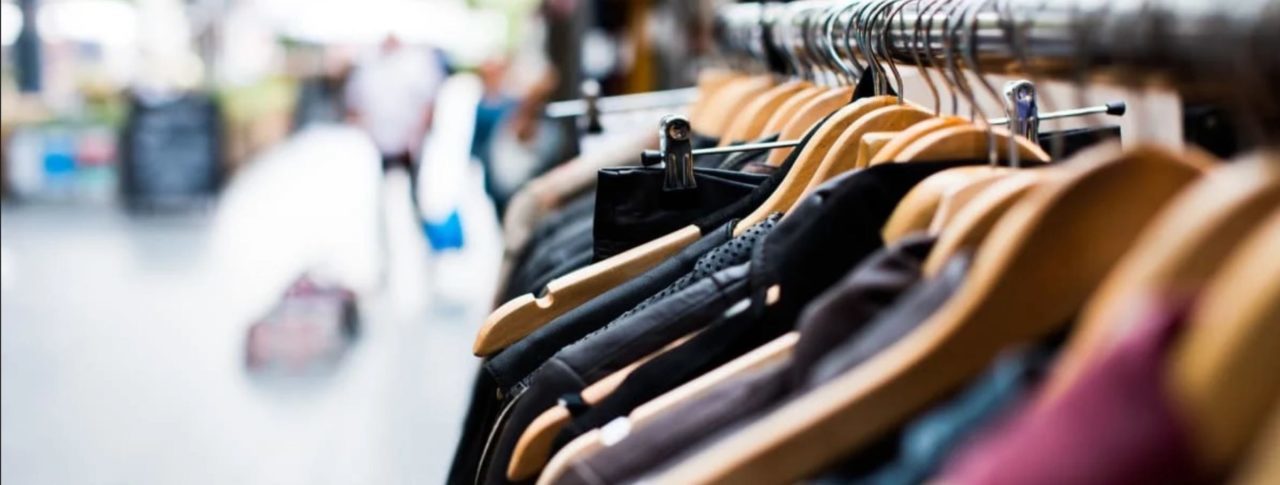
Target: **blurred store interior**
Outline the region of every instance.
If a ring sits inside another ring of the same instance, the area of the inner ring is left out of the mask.
[[[3,363],[3,482],[8,483],[440,483],[448,468],[475,365],[469,342],[492,303],[501,248],[495,202],[563,156],[562,127],[537,119],[541,104],[585,69],[612,93],[686,83],[688,79],[635,76],[634,56],[625,56],[625,12],[598,21],[576,18],[588,2],[523,0],[5,0],[0,5],[3,48]],[[461,77],[461,106],[426,105],[436,126],[471,126],[481,116],[498,161],[490,159],[488,145],[435,148],[462,161],[421,187],[408,170],[381,170],[379,149],[348,117],[344,87],[356,66],[394,40],[417,58],[407,86],[436,91],[447,76]],[[286,291],[304,276],[357,294],[359,337],[311,348],[265,349],[287,363],[250,364],[250,327],[268,316]],[[431,244],[425,233],[434,211],[460,214],[462,244]],[[586,40],[581,56],[547,42],[569,43],[566,31]],[[469,155],[483,151],[486,162],[504,164],[504,174],[489,174]],[[414,206],[413,187],[425,204]]]
[[[570,343],[584,341],[675,290],[671,280],[620,300],[613,295],[726,221],[740,239],[739,221],[800,228],[802,199],[846,169],[873,170],[884,153],[906,154],[892,137],[925,118],[982,129],[981,163],[1007,159],[989,140],[1007,140],[1013,164],[1066,161],[1056,134],[1082,133],[1120,139],[1114,150],[1157,145],[1191,159],[1237,160],[1280,139],[1276,126],[1278,2],[1106,2],[1042,1],[1070,12],[1077,38],[1039,42],[1045,29],[977,34],[988,13],[1038,20],[1043,13],[1022,0],[811,0],[759,6],[719,0],[0,0],[0,299],[0,480],[7,484],[347,484],[532,483],[544,468],[565,471],[571,455],[531,455],[519,430],[464,423],[490,396],[478,367],[567,311],[600,312]],[[737,483],[743,477],[790,483],[818,477],[887,430],[899,431],[931,406],[955,395],[1012,342],[1002,341],[978,349],[952,380],[893,405],[893,422],[860,434],[777,401],[772,423],[802,422],[860,437],[834,440],[810,462],[787,455],[814,447],[743,431],[712,440],[699,434],[679,456],[594,483],[629,482],[665,470],[658,483]],[[596,170],[663,160],[670,192],[678,152],[690,136],[724,137],[694,148],[760,143],[766,160],[734,166],[721,196],[758,204],[780,182],[787,216],[725,216],[689,238],[674,231],[729,203],[687,214],[658,191],[631,198],[623,169]],[[1066,235],[1036,240],[1057,250],[1044,279],[1018,286],[1052,318],[1127,314],[1083,311],[1107,270],[1118,265],[1122,246]],[[809,304],[853,267],[856,243],[830,235],[839,248],[789,249],[834,263],[807,266],[817,277],[787,275],[741,302],[782,307],[787,332],[818,312]],[[851,137],[847,163],[802,151],[809,136],[828,137],[819,128],[836,108],[864,101],[867,90],[910,115]],[[615,417],[735,359],[765,341],[737,341]],[[1137,230],[1166,199],[1127,204],[1103,186],[1093,200],[1131,216],[1133,230],[1104,240],[1140,241]],[[1198,289],[1229,254],[1224,241],[1218,251],[1185,249],[1147,254],[1201,254],[1214,259],[1180,266],[1201,272],[1172,286]],[[1028,118],[1008,91],[1024,77],[1040,94]],[[822,222],[831,231],[863,231],[880,246],[894,241],[890,229]],[[626,358],[636,365],[685,341],[671,336]],[[617,361],[589,379],[615,386],[634,368]],[[558,394],[540,404],[578,425],[580,411]],[[950,40],[919,40],[924,18],[962,17],[936,29]],[[1207,232],[1243,241],[1262,216]],[[558,451],[580,435],[555,428],[538,443]],[[497,400],[514,406],[531,377],[498,388]],[[658,131],[673,113],[689,114],[693,132]],[[914,11],[916,39],[890,35],[909,24],[885,20]],[[936,201],[921,229],[948,234]],[[741,443],[769,443],[755,461],[735,454]],[[1071,334],[1046,322],[1022,338]],[[1253,375],[1254,392],[1273,392],[1278,379]],[[815,225],[787,233],[797,242],[820,237]],[[719,329],[709,319],[684,330],[690,336]],[[707,272],[692,252],[680,273]],[[1054,227],[1076,231],[1096,210]],[[1179,43],[1203,24],[1217,34]],[[1142,180],[1129,180],[1133,197],[1146,197]],[[605,230],[614,230],[617,247],[601,247]],[[1126,31],[1121,14],[1147,22]],[[992,127],[1004,115],[1013,134]],[[1039,115],[1081,108],[1088,114]],[[821,483],[921,483],[916,480]],[[774,327],[752,338],[783,336]]]

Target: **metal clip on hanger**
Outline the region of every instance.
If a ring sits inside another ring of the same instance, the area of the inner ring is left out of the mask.
[[[581,88],[584,101],[586,105],[585,114],[585,132],[591,134],[598,134],[603,132],[603,128],[600,119],[599,96],[601,88],[599,82],[593,79],[588,79],[582,82]]]
[[[642,154],[642,163],[646,166],[664,163],[667,174],[664,185],[664,190],[670,191],[696,188],[696,182],[693,175],[693,161],[696,156],[793,147],[799,144],[799,140],[792,140],[753,144],[748,144],[693,150],[691,143],[691,127],[687,118],[680,115],[667,115],[661,120],[659,133],[660,141],[659,150],[645,150]]]
[[[1040,118],[1038,109],[1036,89],[1033,83],[1027,80],[1017,80],[1006,83],[1003,93],[1005,98],[1006,111],[1012,115],[1009,125],[1010,131],[1014,134],[1034,141],[1038,139],[1039,125]]]

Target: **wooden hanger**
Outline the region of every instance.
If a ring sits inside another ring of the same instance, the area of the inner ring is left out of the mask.
[[[735,142],[742,142],[752,140],[762,136],[766,124],[779,107],[794,95],[814,85],[806,81],[794,80],[781,83],[749,101],[747,105],[738,113],[726,132],[720,139],[718,146],[723,147],[728,146]]]
[[[1280,210],[1275,210],[1225,262],[1206,287],[1183,335],[1179,338],[1169,363],[1170,386],[1175,401],[1188,419],[1193,437],[1193,445],[1206,469],[1216,473],[1225,471],[1250,443],[1280,395],[1280,259],[1276,252],[1280,245]]]
[[[941,116],[919,123],[901,131],[892,139],[883,146],[869,162],[868,166],[873,166],[894,161],[900,152],[914,142],[925,135],[945,128],[972,124],[967,119],[956,116]]]
[[[803,106],[812,100],[830,89],[829,87],[815,85],[806,88],[790,97],[783,103],[778,108],[769,118],[761,132],[761,136],[770,135],[777,133],[780,134],[788,120],[792,119]]]
[[[884,131],[882,132],[873,132],[864,134],[860,142],[857,152],[857,166],[871,166],[871,161],[880,150],[890,141],[901,132],[894,131]]]
[[[1199,174],[1199,169],[1162,150],[1145,148],[1122,154],[1113,146],[1084,153],[1064,173],[1028,194],[1000,220],[978,252],[962,287],[915,331],[861,365],[702,450],[658,476],[652,483],[669,484],[743,483],[783,483],[807,477],[851,451],[860,448],[980,372],[1001,348],[1051,333],[1077,309],[1107,270],[1127,249],[1137,231],[1167,200]],[[1082,250],[1081,241],[1089,241],[1088,250]]]
[[[818,122],[824,117],[849,104],[854,88],[846,86],[827,89],[800,106],[798,110],[793,115],[786,119],[786,124],[781,128],[779,140],[793,140],[801,138]],[[794,149],[791,148],[773,149],[765,162],[774,167],[781,165]]]
[[[773,213],[788,211],[804,194],[824,162],[825,155],[838,140],[842,132],[861,118],[880,108],[896,105],[899,101],[894,96],[873,96],[864,98],[839,108],[814,134],[801,152],[797,155],[796,160],[788,174],[765,202],[740,222],[734,231],[744,230],[763,220]]]
[[[681,386],[638,407],[627,416],[630,429],[642,427],[659,416],[678,408],[683,403],[698,399],[722,383],[754,371],[778,364],[789,358],[799,338],[798,332],[790,332]],[[539,485],[555,484],[567,471],[570,465],[605,447],[604,435],[601,430],[597,429],[583,434],[569,443],[552,457],[538,481]]]
[[[691,225],[553,280],[547,284],[545,294],[539,298],[529,294],[519,296],[500,306],[489,315],[482,326],[473,345],[473,353],[478,356],[492,355],[523,338],[560,315],[641,274],[700,238],[701,232],[697,226]]]
[[[1280,314],[1280,259],[1275,252],[1280,246],[1280,198],[1276,194],[1277,160],[1251,160],[1252,167],[1229,166],[1229,170],[1251,171],[1258,177],[1271,179],[1270,189],[1262,193],[1255,182],[1248,182],[1247,175],[1237,178],[1234,187],[1222,186],[1223,197],[1248,198],[1249,202],[1238,202],[1240,209],[1220,216],[1230,220],[1215,225],[1220,232],[1239,233],[1243,224],[1250,228],[1241,243],[1221,242],[1236,249],[1224,254],[1217,234],[1205,234],[1211,241],[1196,250],[1207,252],[1203,263],[1210,267],[1222,264],[1203,287],[1202,296],[1171,356],[1169,374],[1171,393],[1187,418],[1201,462],[1213,471],[1224,471],[1244,449],[1280,393]],[[1252,190],[1254,197],[1238,196],[1235,192]],[[1259,216],[1265,210],[1271,214]]]
[[[747,77],[746,75],[727,69],[708,68],[699,72],[697,83],[698,95],[688,109],[688,116],[692,126],[699,127],[706,124],[703,118],[703,114],[709,102],[719,90],[736,80]]]
[[[1179,196],[1143,234],[1132,250],[1108,276],[1103,284],[1085,307],[1069,343],[1060,355],[1042,394],[1042,399],[1053,399],[1072,384],[1100,349],[1108,347],[1118,323],[1125,318],[1132,303],[1142,296],[1159,291],[1195,292],[1207,282],[1221,262],[1280,200],[1280,165],[1256,158],[1217,167]],[[1205,165],[1212,163],[1209,155],[1194,151],[1193,156]]]
[[[940,204],[944,195],[976,177],[982,177],[993,169],[989,166],[963,166],[941,171],[927,177],[913,187],[898,204],[882,230],[882,236],[886,243],[892,243],[909,234],[927,231]]]
[[[841,173],[856,168],[856,149],[863,134],[875,131],[900,130],[932,117],[932,113],[912,104],[892,104],[875,110],[860,118],[841,132],[829,149],[825,151],[821,163],[806,189],[806,193],[813,190],[826,181]]]
[[[971,180],[966,181],[943,193],[928,229],[929,234],[941,234],[951,226],[958,213],[987,189],[1005,177],[1014,173],[1016,169],[998,166],[989,168],[985,173],[976,174]]]
[[[557,405],[548,409],[534,419],[522,433],[514,449],[506,471],[508,479],[515,481],[521,481],[532,477],[542,469],[550,456],[550,449],[557,434],[571,419],[571,415],[565,407]],[[596,405],[625,381],[626,377],[645,363],[668,350],[677,347],[695,336],[696,332],[671,343],[659,350],[611,374],[583,389],[580,395],[588,405]]]
[[[989,139],[988,130],[975,125],[961,125],[941,129],[924,135],[909,145],[895,156],[897,161],[924,161],[970,159],[984,159],[988,157],[988,142],[992,141],[997,144],[997,154],[1006,158],[1008,142],[1013,141],[1021,159],[1048,163],[1051,158],[1039,145],[1025,138],[1012,135],[1006,130],[999,128],[990,128],[994,135],[994,140]]]
[[[1264,429],[1259,434],[1247,456],[1238,468],[1230,481],[1231,485],[1273,485],[1280,482],[1280,460],[1275,459],[1280,453],[1280,402],[1276,402],[1273,406]]]
[[[978,248],[1003,216],[1027,194],[1046,182],[1051,177],[1061,175],[1062,170],[1042,169],[1035,171],[1023,171],[996,179],[991,187],[977,195],[969,204],[956,215],[947,231],[942,232],[926,260],[923,269],[924,274],[931,277],[940,273],[946,262],[963,250],[971,250]]]
[[[735,115],[740,112],[745,100],[753,99],[771,88],[775,84],[772,75],[760,75],[733,82],[717,92],[708,102],[702,113],[702,126],[693,125],[703,135],[714,137],[723,137],[731,122],[735,119]]]

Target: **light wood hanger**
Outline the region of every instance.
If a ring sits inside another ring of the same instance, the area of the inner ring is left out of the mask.
[[[882,230],[882,237],[889,244],[913,233],[927,231],[940,204],[944,195],[976,177],[983,176],[991,171],[991,166],[962,166],[941,171],[927,177],[913,187],[898,204]]]
[[[973,179],[965,182],[943,193],[928,230],[932,234],[939,234],[950,228],[958,213],[986,190],[1005,177],[1012,174],[1015,169],[1007,167],[988,167],[988,171],[983,174],[975,175]]]
[[[777,133],[780,134],[788,120],[792,119],[803,106],[831,88],[816,85],[808,87],[792,96],[779,106],[777,110],[770,116],[761,131],[761,136],[770,135]]]
[[[924,161],[970,159],[984,159],[988,157],[988,130],[974,125],[961,125],[942,129],[928,133],[913,142],[896,155],[896,160],[901,161]],[[1006,157],[1007,153],[1003,148],[1008,146],[1010,141],[1014,142],[1021,159],[1048,163],[1051,157],[1037,144],[1025,138],[1015,136],[1002,128],[991,128],[994,134],[994,142],[998,147],[997,152],[1000,157]]]
[[[941,116],[919,123],[901,131],[882,147],[868,162],[868,166],[873,166],[894,161],[901,151],[920,138],[929,133],[945,128],[970,124],[967,119],[956,116]]]
[[[1273,406],[1264,429],[1260,433],[1247,456],[1230,481],[1231,485],[1273,485],[1280,482],[1280,460],[1275,459],[1280,453],[1280,402],[1276,402]]]
[[[523,338],[560,315],[641,274],[699,239],[702,235],[698,227],[690,225],[669,234],[555,279],[547,284],[545,294],[539,298],[529,294],[519,296],[500,306],[489,315],[482,326],[473,345],[473,353],[478,356],[492,355]]]
[[[996,179],[992,186],[980,194],[956,215],[947,231],[941,232],[939,237],[924,264],[923,273],[930,277],[938,275],[950,259],[962,251],[978,248],[1005,214],[1029,193],[1047,182],[1051,177],[1060,176],[1062,171],[1051,168],[1034,171],[1023,171]]]
[[[571,415],[565,407],[557,405],[548,409],[534,419],[522,433],[514,449],[506,472],[509,480],[519,481],[531,478],[541,470],[550,456],[550,450],[557,434],[571,419]],[[580,394],[584,401],[589,405],[597,404],[610,394],[636,369],[661,354],[686,342],[697,334],[697,332],[677,340],[656,351],[586,387]]]
[[[763,93],[758,97],[749,101],[747,105],[738,113],[726,132],[719,141],[718,146],[725,147],[735,142],[743,142],[755,139],[763,135],[765,125],[782,104],[791,97],[814,85],[806,81],[794,80],[781,83]]]
[[[1214,168],[1177,198],[1143,233],[1131,252],[1117,265],[1085,307],[1070,341],[1057,358],[1054,371],[1046,383],[1040,399],[1054,399],[1073,384],[1090,361],[1113,340],[1118,323],[1127,318],[1132,303],[1142,296],[1160,291],[1197,292],[1212,276],[1222,261],[1236,246],[1280,201],[1280,166],[1267,160],[1255,158]],[[1194,156],[1207,166],[1212,156],[1193,151]]]
[[[714,96],[708,102],[702,113],[702,126],[693,125],[703,135],[714,137],[723,137],[730,124],[741,109],[745,100],[753,99],[771,88],[774,84],[774,78],[770,75],[757,75],[734,82],[717,91]]]
[[[707,124],[703,119],[703,114],[709,102],[719,90],[736,80],[744,78],[747,76],[731,70],[710,68],[699,72],[697,83],[698,95],[688,109],[688,117],[692,126],[699,127]]]
[[[873,132],[864,134],[860,142],[857,152],[857,166],[871,166],[871,161],[880,150],[900,132],[890,131],[885,131],[881,132]]]
[[[824,117],[849,104],[854,88],[845,86],[827,89],[800,106],[793,116],[787,118],[786,123],[780,130],[779,140],[790,140],[799,139]],[[781,165],[794,149],[791,148],[774,149],[769,153],[766,163],[775,167]]]
[[[786,212],[800,199],[809,187],[824,161],[825,155],[837,141],[841,133],[848,127],[864,116],[880,108],[895,105],[899,102],[895,96],[873,96],[858,100],[840,108],[816,131],[804,148],[797,156],[788,174],[765,202],[742,220],[737,227],[744,230],[763,220],[774,212]]]
[[[799,338],[798,332],[790,332],[681,386],[638,407],[626,417],[632,430],[645,425],[658,417],[679,407],[683,403],[695,400],[714,389],[721,383],[772,365],[776,365],[789,358]],[[602,431],[597,429],[583,434],[569,443],[552,457],[538,481],[539,485],[555,484],[567,471],[570,465],[607,446]]]
[[[1280,395],[1280,291],[1280,259],[1275,252],[1280,246],[1280,211],[1275,211],[1226,261],[1222,269],[1211,280],[1189,321],[1189,326],[1179,339],[1169,362],[1170,387],[1175,401],[1188,419],[1193,438],[1193,445],[1203,464],[1213,472],[1225,471],[1246,448],[1266,418],[1266,414]]]
[[[1178,191],[1200,174],[1197,168],[1160,149],[1145,148],[1122,154],[1112,146],[1081,153],[1062,177],[1054,177],[1010,209],[980,247],[962,288],[919,328],[868,361],[700,451],[659,475],[652,483],[669,484],[742,483],[783,483],[803,478],[873,440],[979,372],[1002,347],[1050,334],[1078,308],[1106,271],[1128,247],[1138,229]],[[1081,241],[1090,241],[1089,250],[1081,251]]]
[[[895,104],[877,109],[860,118],[841,132],[839,136],[825,153],[820,165],[806,189],[806,193],[816,189],[819,185],[841,173],[857,168],[856,163],[856,150],[863,135],[870,132],[900,130],[933,117],[931,113],[913,104]]]

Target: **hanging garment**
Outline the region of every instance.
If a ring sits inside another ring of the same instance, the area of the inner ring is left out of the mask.
[[[1184,302],[1164,301],[1152,306],[1135,322],[1133,327],[1081,374],[1077,382],[1057,398],[1042,406],[1026,406],[996,429],[989,430],[971,446],[959,452],[945,467],[940,482],[958,485],[983,484],[1163,484],[1194,483],[1205,478],[1198,471],[1187,425],[1180,417],[1166,386],[1166,356],[1183,326],[1188,305]]]
[[[614,288],[555,319],[509,347],[482,364],[482,375],[476,379],[473,397],[481,400],[471,402],[449,476],[449,483],[471,483],[479,480],[485,449],[503,410],[510,407],[513,386],[532,372],[556,352],[602,326],[690,271],[698,258],[731,238],[735,219],[743,217],[764,202],[787,175],[800,150],[796,150],[749,195],[695,221],[703,237],[640,276]],[[803,147],[817,130],[821,122],[801,139],[799,146]]]
[[[812,485],[911,485],[923,483],[936,474],[949,455],[977,432],[1014,406],[1043,380],[1061,344],[1061,338],[1053,338],[1038,345],[1006,351],[988,371],[956,397],[934,408],[904,428],[898,437],[891,439],[897,443],[889,460],[878,460],[878,449],[859,453],[814,481]]]
[[[670,456],[655,456],[662,452],[679,448],[715,432],[741,415],[741,410],[767,406],[770,401],[782,395],[790,374],[787,365],[778,365],[733,381],[697,400],[689,402],[636,433],[634,443],[629,436],[616,453],[632,465],[615,468],[617,475],[630,476]],[[844,314],[820,312],[820,316],[833,318],[805,318],[800,324],[803,342],[809,347],[815,347],[815,340],[838,338],[839,333],[846,335],[868,321],[919,280],[922,262],[933,242],[931,237],[921,237],[889,247],[871,256],[841,282],[839,296],[824,295],[828,301],[838,300],[841,304],[831,303],[833,311],[837,306],[854,311]],[[596,475],[590,464],[581,464],[586,468],[575,470],[577,474]],[[588,430],[575,429],[561,434],[562,438]]]
[[[799,303],[786,304],[789,297],[806,302],[830,286],[867,255],[884,246],[879,230],[903,195],[918,182],[939,171],[964,164],[960,162],[931,162],[918,164],[891,164],[842,175],[822,186],[796,208],[754,252],[751,269],[752,310],[720,318],[699,335],[637,368],[611,395],[578,417],[557,442],[564,443],[578,432],[599,427],[684,383],[793,329],[803,305]],[[765,292],[779,280],[792,281],[792,285],[782,284],[779,301],[765,310]]]
[[[758,224],[751,229],[700,258],[694,270],[607,325],[557,352],[527,378],[513,386],[518,402],[512,406],[507,419],[500,423],[492,459],[494,463],[507,464],[522,433],[544,411],[556,405],[557,400],[563,396],[580,392],[587,386],[621,369],[704,325],[745,295],[747,268],[746,261],[754,244],[764,238],[776,223],[776,216]],[[491,468],[486,482],[499,479],[495,474],[507,472],[503,469]]]

